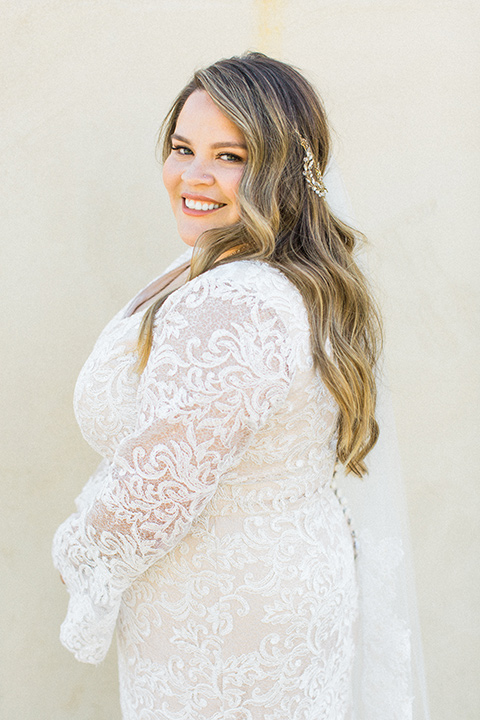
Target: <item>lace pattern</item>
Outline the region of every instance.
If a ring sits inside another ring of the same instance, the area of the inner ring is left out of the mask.
[[[76,416],[85,438],[104,458],[77,501],[77,511],[60,526],[54,538],[53,557],[70,593],[69,611],[61,629],[61,641],[81,662],[99,663],[105,656],[117,624],[123,720],[344,720],[352,710],[351,676],[355,649],[358,591],[350,529],[330,485],[335,459],[336,404],[311,365],[308,318],[299,293],[280,272],[260,262],[242,261],[214,268],[170,295],[156,317],[152,354],[141,378],[134,372],[135,346],[141,316],[122,311],[107,325],[80,374],[75,393]]]

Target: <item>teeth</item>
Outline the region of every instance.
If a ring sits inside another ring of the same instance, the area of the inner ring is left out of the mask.
[[[187,208],[196,210],[207,211],[220,208],[221,206],[220,204],[212,203],[207,203],[199,201],[195,201],[190,199],[185,198],[185,204]]]

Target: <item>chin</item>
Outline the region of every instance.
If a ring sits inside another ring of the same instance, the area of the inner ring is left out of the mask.
[[[183,232],[179,231],[180,238],[187,246],[193,247],[196,243],[198,239],[203,233],[208,231],[214,227],[211,228],[206,228],[199,230],[198,229],[194,232],[184,231]]]
[[[193,231],[189,228],[190,229],[182,228],[177,226],[178,233],[181,240],[187,245],[193,247],[201,233],[197,230]]]
[[[196,241],[197,238],[194,239],[194,238],[180,234],[180,239],[188,246],[192,247],[195,245]]]

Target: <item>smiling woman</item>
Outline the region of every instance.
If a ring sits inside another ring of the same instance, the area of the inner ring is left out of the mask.
[[[164,163],[163,174],[164,183],[170,197],[171,206],[176,219],[179,235],[186,244],[193,246],[201,234],[209,229],[232,225],[240,220],[237,192],[247,157],[247,150],[243,134],[235,124],[222,113],[205,91],[197,90],[189,96],[179,115],[174,133],[171,137],[171,150]]]
[[[365,459],[377,440],[375,369],[381,325],[367,284],[354,259],[357,234],[334,214],[325,199],[324,175],[329,157],[329,134],[324,110],[314,90],[296,69],[255,52],[199,70],[178,97],[164,123],[164,179],[180,235],[190,249],[120,311],[104,329],[79,377],[75,392],[76,415],[84,436],[104,458],[77,501],[77,509],[55,533],[53,556],[70,594],[69,609],[61,630],[61,641],[82,662],[99,663],[106,655],[116,626],[119,652],[121,704],[124,720],[348,720],[410,720],[411,714],[409,628],[392,608],[396,603],[395,572],[403,552],[402,540],[375,542],[358,527],[355,532],[333,486],[337,463],[358,478],[367,472]]]

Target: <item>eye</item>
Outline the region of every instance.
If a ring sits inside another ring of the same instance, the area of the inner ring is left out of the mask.
[[[244,158],[232,153],[223,153],[219,155],[220,158],[227,161],[228,162],[245,162]]]
[[[189,148],[185,146],[178,146],[172,145],[171,148],[172,152],[176,152],[180,155],[188,155],[193,154],[192,150]]]

